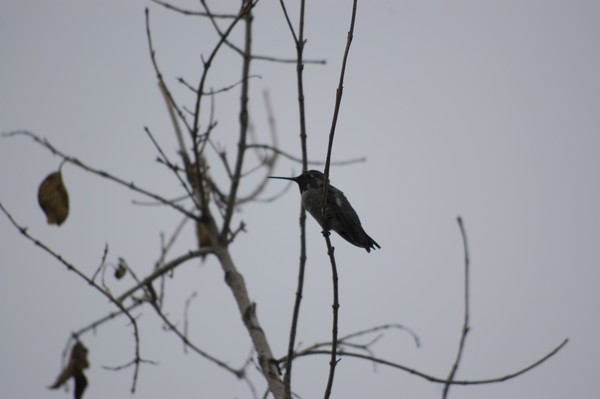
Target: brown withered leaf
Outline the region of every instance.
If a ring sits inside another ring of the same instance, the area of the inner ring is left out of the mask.
[[[81,342],[77,342],[72,348],[68,364],[61,372],[53,384],[48,388],[52,389],[56,389],[63,385],[68,379],[72,377],[75,385],[74,394],[74,399],[81,399],[84,391],[87,386],[87,379],[82,371],[90,366],[87,357],[88,350]]]
[[[126,262],[123,258],[119,257],[118,264],[114,271],[114,276],[116,279],[120,279],[124,277],[127,271],[127,266]]]
[[[47,223],[52,224],[61,225],[67,218],[69,211],[69,199],[67,191],[62,178],[61,171],[49,174],[42,182],[39,187],[38,194],[38,201],[47,218]]]

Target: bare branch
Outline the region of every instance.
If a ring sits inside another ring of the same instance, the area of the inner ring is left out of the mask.
[[[399,324],[385,324],[383,325],[376,326],[363,330],[362,330],[342,336],[339,340],[345,342],[353,338],[360,337],[365,335],[370,334],[384,330],[388,330],[392,329],[401,330],[407,332],[413,339],[415,343],[416,347],[420,347],[420,340],[417,334],[411,329],[403,325]]]
[[[37,143],[41,145],[65,161],[77,166],[86,171],[106,179],[110,180],[139,193],[158,201],[175,209],[185,215],[195,220],[199,218],[198,217],[181,206],[165,198],[135,185],[135,183],[126,181],[105,171],[91,167],[77,159],[63,153],[56,148],[47,140],[43,139],[31,132],[24,130],[19,130],[2,134],[6,137],[21,135],[30,137]]]
[[[163,75],[160,70],[156,57],[156,52],[153,45],[150,24],[149,9],[145,8],[145,20],[147,41],[152,64],[155,71],[161,92],[167,103],[169,111],[177,132],[181,138],[181,135],[179,129],[173,114],[170,110],[174,109],[182,122],[186,125],[188,131],[191,131],[191,127],[180,108],[177,105],[174,98],[164,80]],[[180,144],[182,144],[182,139],[180,139]]]
[[[198,16],[214,18],[229,19],[233,19],[237,16],[233,14],[218,14],[199,11],[191,10],[184,9],[173,5],[169,3],[158,0],[149,0],[169,10],[188,16]]]
[[[240,97],[239,128],[240,129],[239,136],[237,156],[234,169],[224,216],[223,224],[220,235],[221,240],[225,240],[230,231],[230,226],[235,206],[243,168],[246,149],[248,130],[249,113],[248,109],[249,95],[249,82],[252,44],[252,25],[253,17],[251,11],[251,1],[246,0],[242,3],[247,10],[243,15],[245,30],[244,58],[242,64],[242,81]],[[206,8],[205,0],[201,1]]]
[[[108,244],[105,244],[105,245],[101,259],[100,263],[95,273],[92,275],[91,280],[94,281],[97,276],[104,267],[106,262],[106,260],[108,253]]]
[[[151,274],[146,277],[134,286],[127,290],[116,299],[119,302],[121,302],[138,290],[143,288],[158,278],[169,272],[181,264],[187,261],[201,256],[213,252],[212,248],[202,248],[202,249],[191,251],[154,270]]]
[[[170,161],[158,143],[153,136],[148,127],[144,127],[144,130],[159,153],[160,157],[159,162],[168,167],[174,174],[186,192],[188,198],[192,200],[195,205],[197,206],[195,197],[187,183],[182,178],[179,173],[180,168],[175,164]]]
[[[94,332],[102,325],[105,323],[113,320],[119,316],[124,315],[124,313],[121,309],[108,314],[81,328],[71,333],[71,336],[77,339],[83,335],[91,331]],[[124,308],[128,311],[130,312],[143,303],[138,301]]]
[[[517,371],[499,377],[476,380],[456,380],[452,381],[451,385],[460,385],[464,386],[471,385],[479,385],[497,383],[512,379],[522,375],[540,365],[555,355],[570,341],[566,338],[564,341],[540,359],[529,365]],[[359,353],[344,351],[342,350],[338,352],[340,356],[344,356],[367,360],[401,370],[424,379],[430,382],[442,384],[446,384],[448,379],[436,377],[402,365],[397,363]],[[297,352],[294,356],[297,358],[312,355],[331,355],[331,351],[323,350],[315,350],[304,352]]]
[[[293,39],[296,44],[303,41],[302,33],[301,35],[301,39],[298,39],[292,23],[283,0],[280,0],[280,5],[289,28],[292,35]],[[304,20],[304,1],[302,1],[300,7],[300,31],[303,32]],[[301,62],[302,58],[298,59],[296,60]]]
[[[332,341],[329,367],[329,373],[324,398],[327,399],[330,397],[332,389],[336,366],[338,361],[337,357],[338,345],[338,321],[339,303],[338,282],[338,278],[336,262],[334,254],[334,248],[331,244],[329,230],[324,230],[323,234],[325,238],[331,265],[333,290],[332,321]]]
[[[193,153],[196,158],[194,165],[195,176],[198,180],[197,187],[200,198],[201,210],[204,216],[208,217],[209,212],[208,203],[208,198],[204,190],[204,186],[201,179],[204,177],[203,162],[201,158],[199,128],[200,130],[200,114],[202,99],[206,82],[211,65],[223,44],[238,22],[251,13],[252,9],[256,3],[249,0],[243,2],[242,6],[238,14],[225,31],[218,42],[213,49],[207,60],[203,61],[204,67],[196,92],[196,101],[193,113],[194,120],[191,131],[191,136],[193,144]],[[237,190],[238,180],[233,180],[231,194],[236,194]],[[223,239],[228,231],[228,224],[227,219],[225,219],[222,237]],[[200,0],[205,10],[210,14],[205,0]],[[243,85],[247,85],[248,81],[247,76],[250,74],[245,74],[243,79]],[[228,213],[230,220],[233,209],[232,207]],[[243,155],[243,148],[241,152]]]
[[[444,385],[442,396],[443,399],[446,399],[449,391],[450,386],[457,372],[466,342],[467,335],[470,329],[469,324],[469,305],[470,283],[469,285],[470,266],[468,246],[465,230],[460,215],[457,219],[463,243],[464,253],[464,321],[457,355],[455,361],[447,378],[447,381]]]
[[[139,371],[139,365],[142,361],[140,354],[140,343],[138,327],[136,320],[129,312],[128,308],[125,307],[108,292],[101,287],[90,278],[69,262],[61,255],[36,238],[29,234],[27,227],[20,226],[0,201],[0,209],[5,215],[11,223],[25,238],[33,243],[66,267],[70,271],[74,273],[88,284],[97,290],[119,309],[122,313],[126,315],[130,321],[132,326],[135,345],[134,358],[131,362],[134,367],[133,379],[131,388],[131,392],[134,393],[136,388]]]
[[[282,58],[280,57],[262,55],[250,54],[251,55],[246,54],[244,50],[235,45],[225,38],[225,45],[242,57],[245,58],[249,56],[252,60],[261,61],[273,62],[278,63],[297,63],[297,58],[293,59]],[[305,63],[325,65],[327,61],[323,60],[316,60],[313,59],[309,60],[304,60]],[[224,36],[218,25],[215,20],[211,18],[211,21],[217,33],[222,37]],[[294,36],[294,40],[297,44],[297,41],[292,27],[292,33]],[[207,10],[207,16],[211,16],[211,12]],[[285,13],[285,6],[281,3],[283,8]],[[287,13],[286,16],[287,19]],[[288,21],[289,24],[289,18]]]
[[[252,148],[265,149],[276,153],[294,162],[303,163],[303,159],[290,154],[278,148],[278,147],[266,144],[248,144],[246,148]],[[360,157],[358,158],[352,158],[347,160],[337,161],[332,161],[330,165],[336,165],[341,166],[359,163],[366,162],[366,157]],[[326,162],[320,161],[310,160],[312,161],[307,161],[307,165],[324,165]]]
[[[248,382],[245,371],[245,367],[238,369],[233,368],[226,363],[209,354],[205,351],[201,349],[196,345],[181,331],[170,321],[157,305],[155,302],[149,302],[153,309],[170,331],[172,331],[184,344],[186,348],[189,348],[202,357],[211,362],[224,369],[237,377],[237,378],[246,380]]]
[[[337,345],[337,328],[339,303],[338,300],[338,280],[336,264],[334,254],[334,249],[331,244],[330,239],[329,226],[327,226],[328,218],[324,216],[328,213],[327,205],[327,201],[329,185],[329,171],[333,144],[336,125],[343,93],[343,85],[347,61],[354,30],[356,16],[357,0],[354,0],[353,3],[350,26],[347,36],[347,41],[342,63],[338,88],[336,94],[336,100],[329,138],[328,148],[324,172],[324,177],[321,213],[325,225],[323,233],[326,242],[332,270],[333,290],[334,301],[333,306],[332,349],[330,363],[330,370],[324,397],[326,399],[330,398],[337,361],[336,357]]]
[[[304,36],[305,6],[305,0],[300,0],[299,23],[299,36],[296,35],[283,0],[279,1],[286,20],[290,29],[296,48],[296,75],[298,98],[299,119],[300,127],[300,144],[302,157],[300,161],[302,162],[302,172],[307,171],[307,146],[306,115],[304,97],[303,72],[305,62],[303,53],[305,41]],[[300,308],[303,294],[304,280],[307,256],[306,253],[306,211],[301,207],[299,219],[300,235],[300,252],[297,285],[296,291],[288,344],[288,354],[286,364],[286,372],[284,376],[284,381],[286,398],[291,398],[291,384],[293,355],[295,344]]]

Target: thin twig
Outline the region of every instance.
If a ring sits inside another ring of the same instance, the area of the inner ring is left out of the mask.
[[[442,396],[443,399],[447,399],[450,386],[455,376],[459,366],[465,346],[468,333],[470,329],[469,325],[470,307],[469,303],[470,287],[469,281],[470,271],[470,262],[468,246],[466,234],[460,215],[457,219],[463,243],[464,255],[464,321],[457,355],[455,361],[447,378],[447,381],[444,385]]]
[[[160,157],[159,159],[161,163],[167,166],[174,174],[186,192],[188,198],[192,200],[196,206],[196,199],[192,192],[190,188],[183,179],[179,173],[179,167],[175,164],[170,161],[166,155],[163,150],[153,136],[148,127],[144,127],[144,130],[159,153]],[[171,115],[174,123],[177,121],[174,119],[174,115]],[[172,109],[167,102],[168,109],[171,110]]]
[[[140,342],[138,326],[135,319],[124,305],[113,297],[110,293],[106,291],[90,278],[69,262],[61,255],[36,238],[29,234],[27,228],[20,225],[0,202],[0,209],[5,215],[11,223],[23,236],[66,267],[70,271],[74,273],[88,284],[97,290],[120,310],[130,321],[132,326],[135,344],[134,357],[130,364],[134,365],[133,380],[132,379],[131,393],[135,393],[139,371],[139,366],[143,361],[140,355]]]
[[[124,315],[124,311],[118,310],[108,314],[81,328],[71,333],[71,336],[77,339],[83,335],[91,331],[95,331],[103,324],[114,319],[119,316]],[[143,302],[137,301],[124,308],[129,312],[140,306]]]
[[[324,227],[323,235],[324,235],[327,247],[327,252],[329,256],[332,270],[333,289],[334,301],[333,305],[332,348],[330,362],[330,369],[324,399],[330,398],[337,361],[337,340],[339,300],[338,299],[338,280],[336,264],[334,254],[334,249],[331,244],[329,229],[327,225],[328,217],[327,201],[329,185],[329,171],[333,144],[336,126],[343,93],[343,86],[346,66],[354,30],[356,16],[357,0],[353,0],[353,5],[350,26],[347,36],[347,40],[342,63],[338,87],[336,93],[336,99],[329,137],[328,147],[324,173],[322,204],[321,210]]]
[[[189,310],[192,302],[196,297],[197,299],[197,291],[195,291],[186,299],[184,307],[183,330],[183,334],[186,339],[189,335]],[[187,353],[188,345],[187,345],[184,340],[184,353]]]
[[[167,255],[172,248],[183,229],[183,228],[189,219],[184,217],[181,221],[177,226],[166,242],[165,241],[163,233],[160,233],[160,254],[158,259],[155,263],[155,270],[165,265],[165,260]],[[164,302],[166,279],[166,274],[162,274],[161,276],[159,292],[156,301],[160,309]]]
[[[233,211],[236,205],[237,192],[240,184],[246,149],[249,124],[249,113],[248,109],[249,97],[249,82],[252,47],[252,24],[253,18],[250,7],[244,15],[245,32],[244,36],[245,40],[242,67],[242,81],[240,97],[239,130],[240,128],[239,136],[237,156],[233,174],[221,232],[221,239],[225,240],[229,232]],[[251,1],[245,0],[244,4],[250,5]]]
[[[237,16],[223,33],[207,59],[203,61],[204,68],[196,92],[196,101],[193,113],[193,122],[191,132],[191,136],[193,144],[193,153],[196,158],[194,165],[196,178],[198,179],[197,189],[200,198],[201,210],[204,216],[209,215],[208,198],[207,194],[202,183],[204,175],[204,171],[202,167],[201,143],[199,141],[200,117],[202,98],[205,91],[204,89],[210,68],[220,49],[238,22],[245,18],[252,10],[256,3],[249,0],[243,2],[242,6]],[[211,13],[205,0],[201,0],[202,5],[210,16]],[[232,193],[237,193],[237,186],[238,183],[232,183]],[[227,234],[229,226],[224,224],[223,237]],[[247,79],[248,73],[243,77],[244,84],[248,84]],[[230,219],[233,211],[233,203],[229,213]]]
[[[91,280],[94,281],[97,276],[100,272],[105,266],[106,261],[108,254],[108,243],[106,243],[104,248],[103,252],[99,266],[94,274],[92,275]]]
[[[300,4],[299,21],[299,35],[297,36],[295,32],[283,0],[279,1],[286,20],[290,29],[296,49],[296,74],[298,98],[300,133],[300,142],[301,152],[302,172],[306,172],[308,163],[307,146],[306,115],[304,97],[303,72],[305,61],[303,55],[305,41],[304,36],[305,6],[305,0],[301,0]],[[292,363],[297,331],[301,303],[303,295],[303,291],[306,265],[306,211],[301,207],[299,216],[300,238],[300,253],[297,284],[288,344],[288,353],[286,363],[286,372],[284,376],[284,381],[286,398],[291,398]]]
[[[280,0],[281,9],[282,9],[285,18],[295,43],[298,44],[300,41],[297,36],[287,10],[287,9],[283,0]],[[304,2],[303,0],[300,6],[300,28],[302,31],[303,27]],[[297,57],[296,62],[300,61]]]
[[[328,254],[330,259],[332,274],[333,293],[332,318],[332,339],[328,378],[324,398],[327,399],[330,397],[332,389],[336,366],[338,361],[337,357],[338,345],[338,322],[339,304],[338,281],[338,276],[336,263],[334,254],[334,250],[330,240],[330,232],[324,229],[323,234],[325,238],[328,250]]]
[[[229,19],[233,19],[237,16],[233,14],[221,14],[209,13],[200,11],[184,9],[173,5],[169,3],[158,0],[149,0],[159,5],[164,7],[169,10],[185,15],[200,16],[205,17],[216,18]]]
[[[463,386],[472,385],[481,385],[502,382],[520,376],[536,367],[540,365],[555,355],[568,343],[569,339],[565,339],[564,341],[540,359],[529,365],[515,372],[498,377],[476,380],[456,380],[452,381],[452,385],[459,385]],[[399,369],[424,379],[430,382],[442,384],[447,383],[447,378],[436,377],[402,365],[397,363],[359,353],[346,351],[339,351],[339,355],[367,360],[394,368]],[[306,351],[296,352],[294,356],[298,358],[311,355],[331,355],[331,351],[323,350]]]
[[[342,351],[347,347],[364,351],[371,356],[375,358],[374,351],[370,348],[383,337],[382,333],[379,334],[366,343],[359,343],[351,342],[350,339],[366,336],[381,331],[395,329],[407,331],[413,338],[417,347],[421,346],[418,336],[413,331],[402,325],[396,324],[385,324],[348,334],[338,338],[338,345]],[[329,341],[325,341],[312,344],[298,351],[298,353],[314,352],[320,350],[325,350],[325,348],[331,348],[333,342]],[[287,356],[276,361],[279,363],[288,363]]]
[[[171,107],[174,109],[182,122],[185,124],[189,132],[191,128],[181,109],[177,105],[174,98],[164,80],[162,72],[160,70],[156,56],[156,52],[153,44],[150,25],[149,9],[146,6],[145,11],[145,17],[146,33],[151,62],[155,71],[156,76],[159,83],[159,86],[164,97],[169,106],[169,112]],[[178,125],[174,122],[176,126]]]
[[[179,257],[154,270],[153,272],[138,283],[121,294],[116,300],[119,302],[123,301],[138,290],[143,288],[147,285],[152,283],[156,279],[164,275],[183,263],[187,261],[213,252],[212,248],[202,248],[198,250],[191,251],[186,254]]]
[[[188,347],[200,356],[224,369],[233,374],[240,379],[246,379],[245,368],[237,369],[233,368],[226,363],[209,354],[197,346],[181,331],[175,326],[158,307],[154,302],[149,302],[160,318],[170,331],[171,331]]]
[[[344,336],[340,337],[340,341],[347,341],[350,339],[381,331],[384,330],[395,329],[405,331],[412,337],[415,343],[416,347],[420,347],[420,340],[418,335],[411,329],[403,325],[399,324],[385,324],[376,326],[363,330],[348,334]]]
[[[185,215],[197,221],[198,217],[181,206],[161,196],[139,187],[134,182],[128,182],[114,175],[102,170],[94,168],[82,162],[76,158],[65,154],[56,148],[47,140],[43,139],[31,132],[24,130],[18,130],[2,134],[6,137],[22,135],[30,137],[37,143],[48,149],[50,151],[55,155],[57,155],[65,161],[77,166],[86,171],[106,179],[110,180],[130,189],[160,202],[175,209]]]
[[[227,39],[225,39],[225,45],[242,57],[245,58],[249,56],[252,60],[259,61],[263,61],[288,64],[297,63],[297,58],[290,58],[290,59],[272,56],[260,55],[253,54],[247,55],[244,50],[240,48],[231,42]],[[305,63],[325,65],[327,61],[318,59],[316,60],[313,59],[309,60],[304,60]],[[214,19],[210,19],[218,35],[223,36],[223,35],[218,25]],[[210,13],[207,9],[207,14],[210,18]],[[292,32],[295,40],[295,34],[292,28]],[[281,1],[283,7],[285,13],[285,7]],[[286,13],[286,18],[288,18],[288,22],[289,24],[289,19]]]
[[[264,149],[272,151],[292,161],[302,163],[304,162],[301,157],[297,157],[286,152],[274,146],[266,144],[248,144],[246,148],[253,148]],[[337,165],[341,166],[346,165],[364,162],[366,162],[366,157],[362,157],[358,158],[354,158],[346,160],[338,161],[332,161],[330,165]],[[323,165],[326,163],[322,161],[307,161],[307,165]],[[305,169],[302,170],[305,171]]]

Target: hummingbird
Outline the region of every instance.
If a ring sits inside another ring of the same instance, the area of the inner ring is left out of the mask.
[[[359,217],[348,201],[343,192],[329,184],[327,200],[326,220],[324,220],[322,213],[322,200],[324,180],[324,174],[316,170],[310,170],[296,177],[288,178],[290,177],[269,176],[269,178],[289,180],[296,182],[299,187],[301,195],[301,199],[304,209],[310,213],[323,229],[331,229],[337,232],[340,236],[353,245],[363,248],[368,252],[376,247],[381,248],[379,244],[372,239],[363,229]]]

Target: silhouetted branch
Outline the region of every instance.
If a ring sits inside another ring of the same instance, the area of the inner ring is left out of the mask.
[[[160,70],[156,57],[156,52],[153,45],[150,24],[149,9],[145,7],[145,20],[147,41],[151,60],[162,94],[169,106],[169,111],[171,114],[171,108],[175,110],[181,121],[186,125],[187,129],[191,132],[192,129],[182,111],[177,105],[172,94],[169,89],[164,80],[162,72]],[[171,115],[172,120],[176,128],[178,135],[181,136],[177,123],[173,115]]]
[[[392,324],[387,324],[376,326],[345,335],[339,338],[339,341],[346,343],[351,339],[364,336],[370,334],[381,331],[388,330],[399,330],[407,332],[413,339],[415,343],[416,347],[420,347],[420,340],[417,334],[411,329],[403,325],[394,323]]]
[[[332,340],[330,358],[330,365],[328,378],[324,398],[327,399],[330,397],[332,389],[336,366],[338,361],[337,357],[338,343],[338,319],[339,305],[338,282],[337,268],[334,254],[334,250],[330,240],[330,231],[326,229],[322,231],[325,238],[331,265],[333,289],[332,320]]]
[[[338,280],[336,264],[334,254],[334,249],[331,244],[330,239],[329,226],[327,226],[328,219],[326,216],[328,212],[327,205],[327,201],[329,186],[329,171],[333,144],[336,126],[343,93],[343,85],[347,61],[354,30],[356,16],[357,0],[353,0],[353,4],[350,25],[347,37],[347,41],[342,63],[338,87],[336,94],[336,99],[329,137],[328,147],[324,172],[324,176],[322,202],[321,212],[324,223],[324,229],[323,233],[326,243],[332,269],[333,291],[334,298],[333,309],[332,346],[330,365],[330,370],[324,397],[326,399],[330,398],[337,361],[336,357],[337,345],[337,328],[339,303],[338,300]]]
[[[305,60],[303,54],[305,42],[304,36],[305,0],[300,0],[299,23],[299,35],[296,35],[283,0],[279,1],[286,20],[290,29],[296,49],[296,75],[298,99],[299,118],[300,130],[300,144],[301,152],[302,172],[307,171],[307,144],[306,121],[306,114],[304,98],[303,73]],[[291,398],[291,387],[293,354],[295,343],[300,309],[303,293],[304,280],[306,264],[306,210],[302,207],[300,211],[299,223],[300,229],[300,254],[297,284],[288,344],[288,352],[286,364],[286,372],[284,376],[284,381],[286,398]]]
[[[222,14],[210,13],[201,11],[191,10],[184,9],[173,5],[169,3],[158,0],[150,0],[150,1],[159,5],[167,9],[187,16],[198,16],[215,18],[228,19],[232,19],[236,18],[236,14]]]
[[[248,144],[246,148],[256,148],[269,150],[274,152],[290,160],[296,162],[301,163],[303,162],[302,158],[296,157],[274,146],[266,144]],[[330,165],[336,165],[340,166],[358,163],[366,162],[366,157],[359,157],[346,160],[338,161],[332,161]],[[324,165],[326,162],[320,161],[310,160],[312,161],[307,161],[307,165]]]
[[[466,342],[467,335],[469,331],[469,310],[470,306],[469,304],[470,286],[469,282],[470,270],[470,264],[468,246],[466,234],[460,215],[457,219],[463,243],[464,255],[464,320],[457,356],[455,361],[447,378],[447,381],[444,385],[442,396],[443,399],[446,399],[451,385],[459,366]]]
[[[211,52],[208,58],[203,61],[204,69],[200,81],[196,90],[196,102],[193,113],[194,117],[194,121],[192,127],[192,134],[194,142],[196,142],[196,135],[198,134],[199,126],[199,121],[201,105],[201,100],[205,92],[204,88],[207,80],[207,75],[212,63],[225,41],[239,21],[243,19],[248,13],[250,13],[255,4],[251,1],[244,1],[242,7],[237,15],[224,32],[220,33],[220,39]],[[205,1],[201,0],[201,3],[207,12],[208,16],[212,15]],[[247,81],[247,76],[246,74],[242,81]]]
[[[134,367],[133,379],[131,388],[131,392],[135,393],[139,370],[139,365],[142,360],[140,356],[140,344],[138,326],[134,317],[130,314],[128,309],[119,301],[114,298],[110,293],[106,291],[86,275],[69,262],[61,255],[56,252],[45,244],[28,233],[28,229],[20,225],[0,202],[0,209],[5,215],[11,223],[25,238],[33,243],[66,267],[70,271],[74,273],[88,284],[97,290],[120,310],[130,320],[133,331],[135,345],[134,358],[131,363]]]
[[[185,333],[179,330],[166,316],[156,304],[157,303],[150,302],[150,304],[160,318],[170,331],[172,331],[184,344],[186,348],[189,348],[198,355],[220,367],[234,375],[239,379],[244,380],[248,386],[254,398],[257,397],[255,388],[251,381],[248,378],[246,374],[246,369],[249,363],[245,361],[242,367],[237,369],[233,368],[223,361],[213,356],[201,349],[190,340]]]
[[[261,61],[265,61],[279,63],[297,63],[297,58],[293,59],[289,59],[271,56],[251,54],[250,55],[246,54],[244,50],[241,49],[237,46],[232,43],[225,37],[225,44],[231,49],[239,55],[245,58],[249,56],[252,60]],[[304,60],[304,62],[312,64],[319,64],[323,65],[326,64],[326,60]],[[211,18],[211,21],[217,33],[222,37],[224,36],[215,20]],[[205,6],[207,16],[211,16],[211,11],[209,11]],[[295,40],[295,34],[294,37]]]
[[[451,385],[460,385],[464,386],[471,385],[481,385],[502,382],[520,376],[536,367],[540,365],[555,355],[570,341],[566,338],[563,342],[543,357],[531,364],[515,372],[498,377],[485,379],[473,380],[456,380],[452,381]],[[442,384],[447,384],[447,378],[440,378],[402,365],[394,362],[371,356],[359,353],[340,350],[338,353],[340,356],[344,356],[367,360],[380,364],[401,370],[424,379],[430,382]],[[331,355],[331,351],[323,350],[313,350],[305,352],[301,351],[293,355],[297,358],[313,355]]]
[[[105,316],[100,318],[89,324],[71,333],[71,337],[78,339],[85,334],[91,331],[94,332],[102,325],[105,323],[113,320],[119,316],[124,315],[124,313],[121,309],[117,311],[111,312]],[[130,312],[143,303],[138,301],[124,308],[128,311]],[[67,348],[70,346],[67,344]]]
[[[283,0],[280,1],[281,8],[284,14],[285,19],[292,35],[294,41],[297,45],[301,42],[303,47],[303,36],[300,40],[297,36]],[[300,18],[299,16],[300,21],[299,26],[300,24],[300,30],[302,33],[304,26],[304,12],[305,6],[303,0],[300,5]],[[300,61],[303,59],[297,57],[296,61]]]
[[[180,168],[174,163],[170,161],[166,155],[163,150],[153,136],[148,127],[144,127],[144,130],[157,150],[160,157],[159,162],[168,167],[169,170],[171,170],[186,192],[188,198],[191,199],[194,204],[197,208],[196,198],[190,188],[186,182],[179,173]],[[172,108],[168,106],[169,109],[173,109]],[[172,121],[176,122],[175,120]]]
[[[181,264],[191,259],[197,258],[203,255],[214,252],[211,248],[203,248],[193,251],[189,251],[188,253],[177,258],[156,269],[149,275],[132,287],[127,290],[118,297],[117,301],[121,302],[138,290],[143,288],[147,285],[152,283],[157,278],[161,277]]]
[[[187,218],[183,218],[176,227],[173,232],[170,236],[168,240],[165,241],[164,233],[162,231],[160,234],[160,254],[158,259],[155,263],[155,270],[159,269],[164,266],[166,262],[166,258],[169,252],[175,243],[177,239],[181,233],[186,223],[189,219]],[[166,274],[162,274],[160,278],[160,286],[158,295],[156,299],[157,304],[161,309],[164,302],[165,291],[166,277],[165,279]],[[200,255],[201,259],[204,255]]]
[[[106,262],[106,260],[108,253],[108,244],[105,244],[105,245],[101,259],[100,263],[95,273],[92,275],[91,280],[94,281],[97,276],[103,268]]]
[[[420,341],[417,335],[411,329],[399,324],[384,324],[348,334],[338,338],[338,346],[342,352],[346,348],[353,348],[365,352],[370,356],[375,357],[373,349],[371,347],[384,335],[381,333],[377,335],[369,341],[365,343],[360,343],[352,341],[353,339],[366,337],[372,334],[384,331],[395,330],[399,330],[407,332],[414,340],[417,347],[420,347]],[[299,354],[308,353],[325,350],[332,347],[332,341],[324,341],[312,344],[298,351]],[[278,363],[289,362],[286,355],[286,357],[278,359]],[[293,352],[292,357],[296,356]]]
[[[126,181],[105,171],[98,169],[92,167],[71,156],[65,154],[56,148],[47,140],[43,139],[31,132],[24,130],[19,130],[2,134],[6,137],[10,137],[20,135],[28,136],[36,142],[64,160],[86,171],[119,184],[120,185],[158,201],[175,209],[185,215],[195,220],[199,218],[198,217],[181,206],[165,198],[135,185],[135,183]]]
[[[244,0],[243,5],[247,10],[243,16],[245,30],[244,37],[245,38],[242,65],[242,83],[240,93],[239,131],[238,142],[238,150],[232,178],[221,231],[220,235],[221,239],[225,239],[230,232],[230,225],[236,203],[245,157],[249,124],[249,113],[248,109],[249,95],[249,82],[252,47],[252,2],[249,0]],[[204,7],[208,9],[205,0],[201,0]],[[226,40],[227,35],[222,35],[222,42]],[[215,29],[218,29],[215,23]]]

